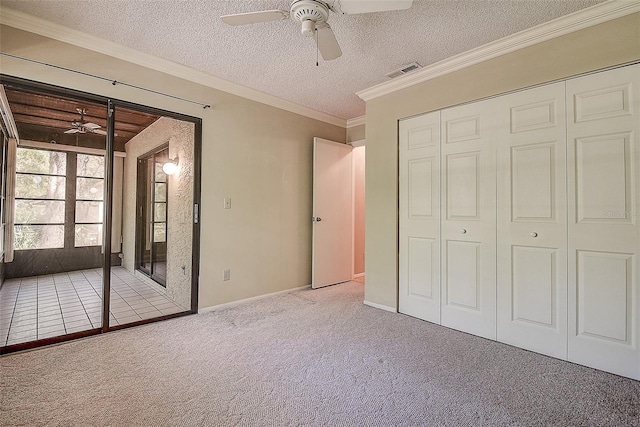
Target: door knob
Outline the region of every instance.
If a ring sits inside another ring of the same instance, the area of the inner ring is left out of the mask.
[[[315,222],[320,222],[322,221],[321,217],[312,217],[312,222],[317,221]]]
[[[532,232],[530,233],[531,237],[535,238],[538,237],[538,233],[536,232]]]
[[[462,234],[466,234],[467,232],[467,230],[465,229],[461,229],[460,232]]]

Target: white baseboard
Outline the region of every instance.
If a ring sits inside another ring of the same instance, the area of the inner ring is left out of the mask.
[[[206,307],[198,309],[198,314],[202,314],[222,309],[233,307],[240,304],[254,301],[268,297],[300,290],[307,289],[311,287],[311,285],[307,285],[298,287],[285,290],[257,296],[243,299],[226,303]]]
[[[397,312],[396,308],[368,301],[365,300],[364,303],[366,305],[375,308],[394,313],[398,313]]]
[[[363,273],[358,273],[353,275],[353,278],[357,278],[364,277],[365,275],[364,271]]]

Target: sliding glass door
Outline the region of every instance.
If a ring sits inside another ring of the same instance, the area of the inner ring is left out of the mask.
[[[106,105],[89,100],[51,94],[17,85],[1,85],[15,120],[19,139],[10,138],[11,150],[7,151],[5,176],[8,187],[6,202],[12,206],[7,212],[6,227],[10,239],[5,239],[4,264],[5,279],[0,288],[0,347],[11,347],[94,333],[102,330],[103,253],[101,247],[104,233],[102,213],[104,201]]]
[[[0,274],[0,352],[4,353],[65,340],[197,311],[197,284],[199,229],[195,214],[199,200],[199,158],[201,125],[199,119],[122,102],[114,102],[95,96],[23,81],[2,76],[0,88],[6,94],[19,137],[7,140],[4,145],[14,144],[13,149],[3,149],[3,180],[9,187],[2,206],[11,239],[4,239],[4,279]]]
[[[138,159],[137,172],[137,225],[136,246],[137,268],[161,285],[166,287],[167,259],[167,175],[163,170],[163,165],[169,161],[168,152],[168,146],[163,146],[158,149]]]
[[[193,301],[194,259],[198,225],[195,221],[196,191],[196,173],[199,169],[196,164],[196,123],[161,114],[156,120],[124,145],[122,192],[122,267],[113,269],[111,303],[113,318],[110,323],[117,326],[191,310]],[[123,116],[120,112],[124,109],[116,107],[116,130]],[[130,106],[125,111],[132,111]]]

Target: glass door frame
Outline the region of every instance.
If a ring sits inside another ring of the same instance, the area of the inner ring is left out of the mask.
[[[166,288],[166,274],[164,278],[157,275],[155,271],[156,252],[155,239],[155,224],[165,222],[165,245],[167,241],[168,190],[169,180],[162,181],[156,181],[157,154],[166,151],[168,160],[169,143],[157,147],[137,158],[137,174],[136,217],[135,248],[136,252],[135,259],[135,268],[162,286]],[[165,203],[165,221],[156,221],[156,203]],[[165,200],[158,202],[156,198],[157,184],[165,184]],[[148,236],[150,240],[149,257],[150,268],[144,265],[145,246]],[[149,168],[149,160],[152,160],[152,169]],[[144,177],[142,171],[144,169]]]
[[[0,348],[0,355],[43,346],[130,327],[198,313],[198,302],[200,246],[200,225],[199,214],[201,197],[202,118],[192,116],[125,101],[113,99],[103,96],[63,87],[7,75],[0,73],[0,83],[21,89],[40,92],[48,95],[57,96],[106,105],[108,114],[107,119],[105,157],[105,192],[103,226],[103,283],[102,306],[102,323],[101,327],[49,338],[12,345]],[[111,240],[113,220],[112,206],[113,202],[114,178],[113,170],[115,150],[114,138],[115,134],[115,121],[118,108],[130,109],[193,123],[194,124],[193,207],[194,218],[193,225],[191,280],[191,293],[190,310],[115,326],[109,326],[111,279]]]

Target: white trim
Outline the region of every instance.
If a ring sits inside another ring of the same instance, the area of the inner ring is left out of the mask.
[[[366,300],[364,300],[364,305],[365,305],[378,309],[394,313],[398,313],[397,312],[396,308],[376,303],[371,302]]]
[[[350,119],[349,118],[346,122],[346,127],[349,128],[361,125],[364,125],[366,117],[367,116],[363,115]]]
[[[354,274],[353,278],[355,279],[356,278],[364,277],[365,275],[364,271],[363,273],[360,273]]]
[[[91,35],[36,17],[8,8],[0,6],[0,24],[26,31],[103,54],[206,86],[291,112],[330,124],[346,128],[346,120],[323,112],[318,111],[272,95],[235,83],[214,76],[171,61],[167,60]]]
[[[298,287],[257,296],[243,299],[226,303],[206,307],[198,309],[198,314],[202,314],[219,310],[233,307],[241,304],[250,302],[262,299],[269,297],[292,292],[311,288],[311,285],[306,285]]]
[[[89,148],[76,146],[71,146],[63,144],[55,144],[35,141],[27,140],[19,140],[18,146],[22,147],[37,148],[49,150],[61,151],[70,152],[74,152],[86,154],[105,155],[106,150],[102,149]],[[114,154],[115,157],[126,157],[126,152],[115,151]]]
[[[640,11],[640,0],[610,0],[522,31],[430,65],[389,82],[382,83],[355,93],[365,102],[456,71],[520,49],[577,31]]]
[[[364,139],[359,139],[361,140],[352,141],[348,143],[350,145],[355,148],[361,147],[366,145],[366,140]]]
[[[351,176],[351,217],[352,221],[351,226],[352,227],[351,232],[351,279],[355,278],[355,225],[356,221],[355,210],[356,205],[355,196],[355,191],[356,171],[354,153],[353,154],[353,147],[350,153],[351,159],[351,167],[352,171]]]

